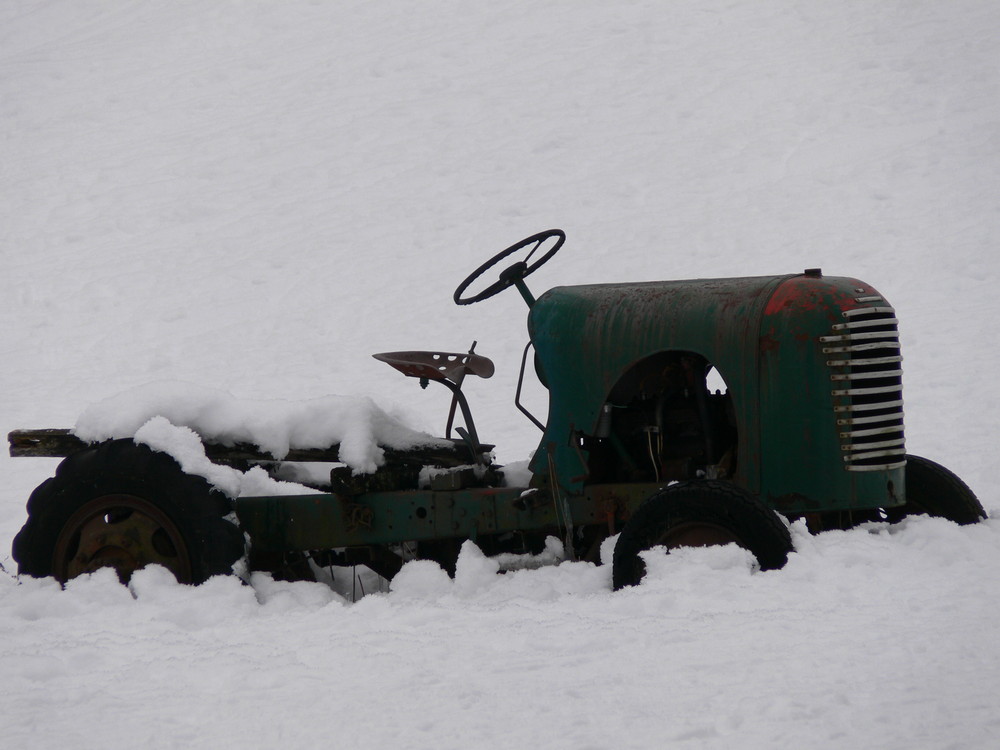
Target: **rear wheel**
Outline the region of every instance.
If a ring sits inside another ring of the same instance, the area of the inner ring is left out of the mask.
[[[792,548],[789,531],[777,514],[748,492],[734,485],[715,481],[698,481],[672,485],[652,495],[641,505],[625,525],[614,550],[612,578],[614,590],[638,584],[645,574],[645,565],[639,553],[660,545],[668,549],[687,546],[705,546],[735,543],[751,552],[764,570],[783,567]]]
[[[889,520],[895,522],[909,515],[923,514],[945,518],[961,525],[976,523],[987,517],[985,510],[971,489],[956,475],[946,468],[928,459],[908,454],[905,470],[905,483],[906,505],[887,509],[886,514]]]
[[[213,575],[232,573],[232,565],[244,554],[243,536],[238,528],[223,517],[231,511],[230,501],[201,478],[184,474],[172,458],[126,439],[89,448],[65,459],[57,470],[56,476],[39,486],[28,501],[28,520],[13,542],[13,555],[22,574],[38,577],[52,576],[62,581],[105,567],[114,568],[122,582],[127,582],[135,571],[153,563],[167,567],[181,583],[200,583]]]

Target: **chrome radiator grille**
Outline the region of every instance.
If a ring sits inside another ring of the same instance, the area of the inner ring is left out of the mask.
[[[845,322],[833,324],[830,335],[820,337],[831,373],[837,425],[845,468],[850,471],[873,471],[896,468],[905,464],[902,388],[902,363],[895,310],[888,306],[870,306],[847,310],[842,313]],[[857,297],[858,303],[882,301],[880,297]]]

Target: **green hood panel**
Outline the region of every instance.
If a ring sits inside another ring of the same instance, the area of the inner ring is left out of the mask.
[[[715,366],[727,383],[739,427],[738,468],[735,481],[781,509],[814,505],[821,494],[826,505],[859,503],[858,492],[871,496],[872,504],[887,505],[884,477],[850,475],[842,469],[828,368],[819,341],[846,309],[863,305],[856,300],[876,296],[878,292],[857,279],[799,275],[557,287],[543,294],[530,310],[528,324],[540,377],[549,389],[550,402],[545,431],[531,466],[535,474],[547,474],[547,454],[552,451],[561,488],[577,494],[586,482],[586,453],[578,446],[581,435],[593,435],[603,406],[620,377],[639,361],[663,351],[684,351],[699,354]]]

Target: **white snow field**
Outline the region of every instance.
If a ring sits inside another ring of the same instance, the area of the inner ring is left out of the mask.
[[[421,389],[369,355],[402,349],[476,350],[497,362],[497,375],[465,386],[481,433],[502,463],[525,460],[539,434],[511,405],[525,332],[525,304],[514,291],[463,309],[450,301],[455,286],[491,254],[550,226],[567,230],[568,244],[528,282],[536,293],[560,284],[790,273],[811,267],[872,282],[898,310],[904,351],[908,450],[944,463],[966,480],[994,518],[971,528],[928,517],[812,536],[794,525],[795,552],[781,571],[759,573],[736,547],[693,549],[651,559],[641,586],[612,593],[609,567],[576,563],[498,574],[497,563],[467,544],[454,580],[432,563],[412,562],[387,586],[275,582],[263,575],[181,587],[161,568],[141,570],[125,588],[109,570],[67,584],[18,577],[9,550],[31,490],[54,472],[56,459],[0,459],[0,743],[5,748],[783,748],[995,748],[1000,736],[1000,495],[997,490],[996,288],[1000,279],[1000,4],[988,0],[861,2],[714,0],[587,2],[204,2],[23,0],[0,3],[0,430],[69,426],[111,398],[125,419],[149,388],[209,395],[215,405],[267,404],[286,426],[310,427],[313,409],[368,403],[378,422],[441,434],[448,393]],[[527,402],[544,415],[544,392],[534,389]]]

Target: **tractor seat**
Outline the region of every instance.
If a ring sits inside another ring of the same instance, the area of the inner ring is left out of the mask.
[[[485,378],[490,378],[495,372],[495,365],[489,358],[473,353],[454,353],[423,351],[382,352],[372,355],[375,359],[385,362],[407,376],[439,381],[449,381],[460,384],[466,373]]]

